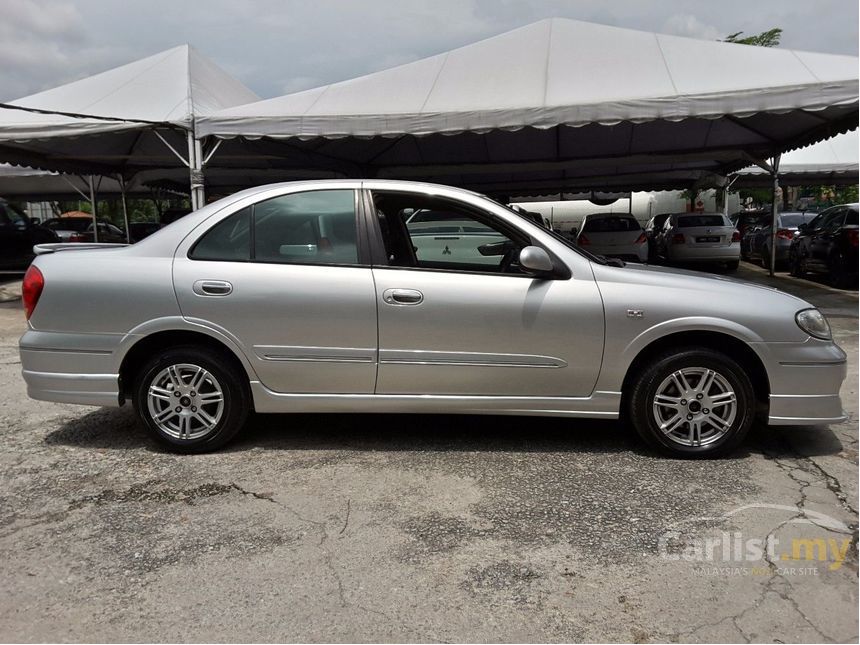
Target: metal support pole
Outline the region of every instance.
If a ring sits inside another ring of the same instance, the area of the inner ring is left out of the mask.
[[[772,201],[771,243],[770,248],[770,261],[769,274],[772,278],[775,274],[776,258],[776,249],[778,213],[778,200],[777,196],[779,189],[778,173],[781,155],[775,155],[771,162],[773,184]]]
[[[89,191],[89,200],[91,204],[93,225],[93,241],[97,243],[98,241],[98,223],[97,202],[97,198],[93,175],[87,175]]]
[[[192,210],[197,210],[205,205],[205,200],[202,165],[202,151],[200,146],[200,142],[195,139],[193,131],[189,130],[187,134],[190,188]]]
[[[118,181],[120,186],[121,196],[121,202],[123,214],[126,237],[127,243],[131,244],[129,220],[128,216],[126,194],[126,189],[125,180],[121,172],[118,176]]]

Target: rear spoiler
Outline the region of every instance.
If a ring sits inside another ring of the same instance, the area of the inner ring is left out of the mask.
[[[33,251],[37,256],[45,254],[52,253],[59,251],[84,250],[112,248],[116,248],[128,246],[128,244],[120,243],[49,243],[45,244],[39,244],[34,246]]]

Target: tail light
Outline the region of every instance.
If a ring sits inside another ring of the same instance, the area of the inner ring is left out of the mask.
[[[637,239],[636,238],[635,244],[643,244],[647,242],[647,238],[645,232],[643,231]]]
[[[858,230],[846,230],[847,238],[850,245],[854,247],[858,247]]]
[[[793,231],[786,229],[779,229],[777,232],[777,238],[791,241],[794,235]]]
[[[86,240],[84,236],[79,234],[73,234],[69,236],[68,241],[72,243],[78,243],[85,242]]]
[[[731,239],[732,243],[741,241],[741,233],[737,230],[735,230],[732,235]]]
[[[685,242],[685,238],[684,234],[680,233],[676,233],[672,236],[671,240],[671,244],[684,244]]]
[[[45,284],[44,277],[40,270],[35,266],[31,265],[25,274],[22,284],[22,298],[24,306],[26,319],[30,318],[37,304]]]
[[[587,246],[591,244],[589,239],[588,239],[586,235],[582,234],[580,234],[578,238],[577,243],[579,246]]]

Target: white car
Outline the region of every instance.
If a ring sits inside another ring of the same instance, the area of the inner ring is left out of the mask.
[[[586,248],[589,252],[599,255],[618,258],[629,261],[644,262],[648,261],[648,244],[644,229],[635,217],[631,215],[610,214],[591,214],[584,217],[576,239],[577,246]]]
[[[412,241],[413,249],[417,258],[430,266],[440,263],[447,267],[458,264],[496,265],[499,261],[499,256],[504,256],[506,252],[513,249],[503,248],[506,238],[483,223],[472,219],[464,218],[462,214],[442,210],[420,209],[410,213],[401,213]]]
[[[687,263],[700,262],[725,264],[730,271],[738,268],[740,258],[741,236],[728,217],[721,213],[676,213],[669,216],[665,223],[657,253],[668,262],[679,263]]]

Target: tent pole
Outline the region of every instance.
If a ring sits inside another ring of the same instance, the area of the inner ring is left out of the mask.
[[[199,207],[201,208],[206,205],[205,188],[204,174],[203,169],[206,162],[204,158],[201,140],[195,137],[194,141],[195,145],[195,161],[197,165],[199,174],[199,182],[198,187],[199,193],[198,197]]]
[[[776,258],[777,223],[778,221],[778,198],[777,196],[779,188],[778,171],[780,163],[781,155],[778,154],[773,157],[771,163],[773,184],[772,195],[772,211],[770,257],[769,274],[772,278],[775,274]]]
[[[127,206],[125,181],[123,175],[119,172],[118,178],[121,194],[121,202],[123,214],[126,237],[127,243],[131,244],[130,237],[130,230]]]
[[[89,199],[91,204],[93,225],[93,241],[98,244],[98,225],[97,202],[96,193],[93,176],[92,174],[88,175]]]

